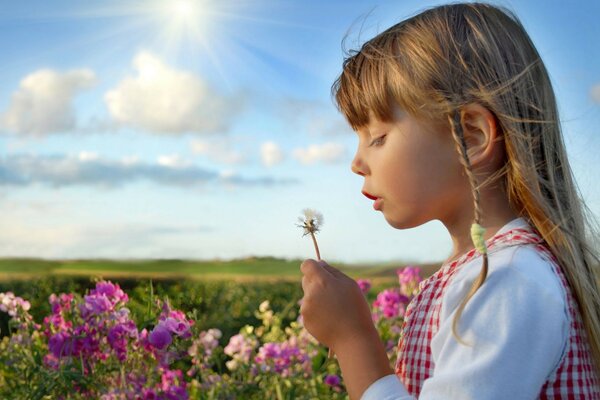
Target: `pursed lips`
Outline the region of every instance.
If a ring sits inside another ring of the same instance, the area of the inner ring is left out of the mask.
[[[368,198],[372,200],[376,200],[379,198],[377,197],[372,195],[365,191],[362,191],[362,194]]]
[[[382,204],[383,200],[382,199],[372,195],[365,191],[362,191],[363,195],[372,200],[374,200],[373,206],[374,210],[379,211],[382,209]]]

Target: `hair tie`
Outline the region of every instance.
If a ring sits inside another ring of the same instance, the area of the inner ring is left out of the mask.
[[[477,223],[473,223],[471,227],[471,237],[475,247],[481,254],[486,254],[487,250],[484,237],[485,228]]]

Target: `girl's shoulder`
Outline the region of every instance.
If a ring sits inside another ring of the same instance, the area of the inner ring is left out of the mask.
[[[559,268],[551,257],[536,244],[522,244],[508,245],[493,249],[488,256],[488,273],[483,285],[479,290],[492,290],[496,296],[514,296],[517,290],[521,300],[525,297],[535,298],[543,294],[544,298],[553,300],[555,304],[566,308],[566,291],[562,283]],[[482,266],[482,256],[470,260],[456,270],[448,283],[444,297],[451,303],[461,300],[469,291],[474,280],[479,276]]]

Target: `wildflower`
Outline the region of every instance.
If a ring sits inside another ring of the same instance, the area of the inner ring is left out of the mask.
[[[7,292],[5,293],[0,293],[0,311],[6,312],[12,317],[16,317],[19,309],[21,309],[24,311],[28,311],[30,308],[30,303],[20,297],[15,296],[13,292]]]
[[[365,295],[368,293],[371,287],[371,283],[369,280],[363,279],[359,279],[358,278],[357,283],[362,293]]]
[[[258,344],[257,340],[251,337],[247,337],[242,334],[238,334],[231,337],[229,343],[224,349],[224,353],[233,359],[226,363],[227,367],[232,371],[236,369],[240,363],[243,364],[248,364],[250,360],[252,353]]]
[[[316,241],[315,234],[319,231],[321,226],[323,223],[323,218],[322,214],[315,210],[306,208],[302,210],[304,218],[299,216],[297,220],[301,223],[296,226],[303,228],[304,232],[303,236],[310,234],[314,244],[317,255],[317,259],[320,260],[320,254],[317,242]]]
[[[210,330],[200,332],[198,339],[194,340],[194,341],[187,351],[188,355],[192,356],[192,363],[194,367],[188,371],[186,375],[191,376],[198,370],[202,371],[210,367],[210,361],[214,351],[219,345],[218,339],[222,337],[222,332],[218,329],[208,329]]]
[[[186,388],[186,384],[181,370],[172,370],[160,368],[159,371],[161,375],[161,381],[158,386],[163,395],[156,398],[161,398],[177,400],[187,400],[189,397]]]
[[[401,292],[407,296],[411,297],[418,294],[419,288],[419,282],[422,280],[420,276],[420,268],[413,266],[408,266],[397,270],[397,274],[399,281]]]
[[[159,350],[166,348],[172,341],[172,337],[168,329],[161,325],[157,325],[149,335],[148,338],[149,343]]]
[[[138,334],[137,329],[133,321],[129,321],[126,323],[121,323],[114,326],[109,330],[107,337],[108,342],[111,347],[115,350],[118,360],[122,362],[127,358],[127,337],[136,338]]]
[[[392,289],[388,289],[383,291],[379,293],[376,299],[373,303],[373,307],[377,312],[381,312],[385,318],[394,318],[399,316],[403,316],[404,310],[403,304],[407,304],[409,302],[409,298],[406,296],[401,294],[397,291]]]
[[[307,373],[311,367],[311,358],[302,350],[288,341],[281,343],[269,342],[260,347],[254,360],[258,365],[262,371],[268,373],[272,372],[287,378],[297,373]]]
[[[326,375],[324,379],[324,383],[327,385],[332,386],[339,386],[341,382],[340,377],[336,375]]]

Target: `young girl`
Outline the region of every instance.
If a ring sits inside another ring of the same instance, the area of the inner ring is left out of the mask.
[[[302,263],[304,299],[301,310],[306,328],[336,355],[351,399],[600,399],[600,296],[596,270],[600,261],[586,238],[585,205],[580,201],[563,144],[555,100],[548,74],[535,48],[518,19],[508,11],[486,4],[468,3],[436,7],[397,24],[366,43],[343,62],[343,71],[333,87],[337,104],[360,139],[351,170],[364,178],[364,191],[391,226],[400,230],[415,227],[432,220],[440,220],[450,232],[454,252],[435,274],[421,283],[420,291],[407,308],[398,349],[398,364],[392,369],[371,318],[366,300],[354,281],[326,263],[308,259]]]

